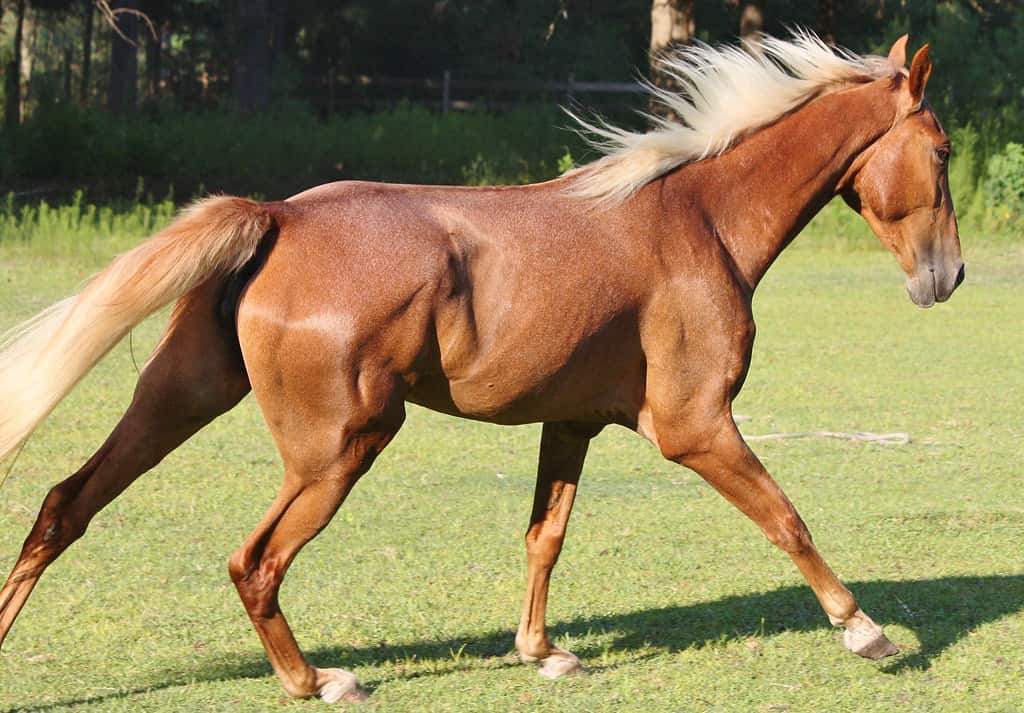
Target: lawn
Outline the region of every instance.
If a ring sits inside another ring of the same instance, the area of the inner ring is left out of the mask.
[[[878,250],[832,250],[818,237],[801,239],[769,273],[755,300],[759,331],[750,377],[736,407],[747,434],[814,430],[908,432],[911,444],[888,446],[820,439],[759,441],[754,448],[797,505],[829,562],[904,652],[876,663],[846,652],[792,563],[695,475],[663,461],[644,440],[620,428],[608,428],[592,446],[563,556],[553,581],[548,617],[557,643],[579,653],[590,674],[549,682],[515,660],[513,638],[524,580],[523,534],[529,512],[539,427],[500,427],[462,421],[412,408],[406,426],[322,535],[301,553],[284,585],[281,604],[313,663],[351,668],[373,692],[367,710],[394,711],[965,711],[1016,711],[1024,700],[1024,473],[1020,453],[1024,424],[1020,385],[1024,367],[1024,247],[1003,242],[965,248],[967,281],[949,303],[924,312],[910,305],[893,258]],[[281,481],[278,457],[251,397],[181,448],[96,518],[88,534],[46,573],[0,654],[0,710],[206,711],[327,710],[320,702],[285,698],[227,576],[226,559],[257,522]],[[95,450],[126,406],[137,374],[126,342],[102,363],[32,438],[0,493],[0,568],[11,567],[48,487],[75,470]],[[9,326],[69,292],[105,259],[102,249],[75,257],[0,250],[0,328]],[[137,328],[132,343],[139,364],[160,335],[162,318]]]

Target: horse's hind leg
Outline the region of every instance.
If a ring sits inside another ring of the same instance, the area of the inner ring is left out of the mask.
[[[533,509],[526,537],[528,564],[527,582],[522,614],[516,637],[516,646],[523,662],[541,662],[541,675],[551,679],[582,669],[579,660],[575,655],[552,644],[546,631],[545,618],[550,576],[561,550],[579,479],[590,440],[601,427],[547,422],[543,428]]]
[[[131,405],[104,444],[79,471],[50,490],[15,565],[0,594],[0,640],[1,644],[44,569],[84,533],[92,517],[140,476],[208,422],[232,407],[250,390],[232,327],[222,324],[216,316],[220,290],[213,281],[189,294],[178,304],[166,334],[140,376]]]
[[[395,434],[404,420],[404,404],[398,382],[388,372],[363,365],[359,369],[342,367],[342,360],[332,361],[333,353],[307,348],[305,360],[288,360],[283,377],[273,351],[246,350],[246,358],[254,378],[254,389],[281,452],[286,477],[280,493],[251,536],[229,559],[229,572],[278,677],[288,694],[301,697],[318,695],[327,702],[363,700],[366,694],[351,673],[342,669],[319,669],[307,663],[279,606],[278,593],[287,569],[301,548],[327,525],[353,486]]]

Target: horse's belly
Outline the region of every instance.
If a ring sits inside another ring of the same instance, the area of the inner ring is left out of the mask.
[[[633,424],[643,398],[643,361],[639,344],[624,338],[613,329],[606,333],[592,335],[591,339],[571,350],[550,350],[541,345],[504,345],[477,356],[473,363],[457,373],[424,375],[414,386],[407,397],[410,401],[441,412],[495,423],[508,424],[560,421],[574,421]]]
[[[453,388],[452,383],[442,376],[422,377],[406,396],[406,400],[442,413],[477,420],[511,425],[546,420],[537,414],[516,406],[518,399],[505,397],[490,390],[477,391],[459,387]]]

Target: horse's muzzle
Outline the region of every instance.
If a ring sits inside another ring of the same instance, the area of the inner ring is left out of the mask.
[[[945,302],[965,279],[965,267],[963,262],[958,260],[953,269],[945,269],[941,267],[920,269],[915,274],[907,278],[906,287],[910,299],[919,307],[926,308],[933,306],[937,302]]]

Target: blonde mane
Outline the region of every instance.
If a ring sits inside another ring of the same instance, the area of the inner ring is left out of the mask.
[[[797,31],[789,41],[764,36],[754,48],[697,44],[687,46],[656,59],[661,68],[680,83],[681,94],[646,83],[647,92],[679,118],[679,122],[645,115],[656,128],[645,133],[632,132],[612,125],[599,118],[589,122],[570,112],[589,144],[606,155],[565,175],[573,178],[565,188],[570,195],[603,204],[620,203],[648,183],[683,164],[718,155],[755,130],[768,125],[807,102],[852,82],[863,82],[894,75],[899,71],[886,57],[862,56],[831,48],[809,31]]]

